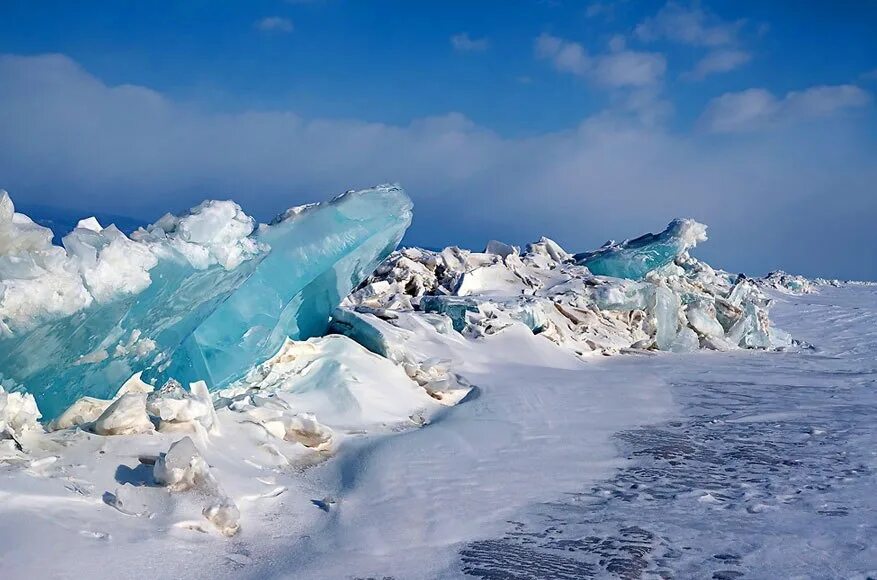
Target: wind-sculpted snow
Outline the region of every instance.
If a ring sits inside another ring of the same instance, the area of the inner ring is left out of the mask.
[[[345,194],[327,203],[291,210],[270,226],[259,226],[232,201],[207,201],[180,217],[168,215],[127,237],[113,226],[104,228],[94,219],[84,220],[64,240],[64,248],[52,245],[52,232],[17,213],[5,191],[0,196],[0,383],[6,389],[33,393],[45,418],[52,418],[76,399],[86,395],[106,399],[137,371],[152,383],[169,376],[185,383],[206,379],[212,388],[226,385],[275,353],[287,338],[306,338],[324,333],[332,310],[398,243],[411,219],[411,202],[399,187],[386,186]]]
[[[389,349],[374,337],[388,335],[387,325],[400,325],[399,312],[443,314],[450,320],[455,330],[473,338],[494,335],[515,324],[522,324],[535,333],[582,355],[588,353],[610,354],[624,351],[652,349],[681,352],[700,349],[727,350],[739,348],[778,349],[792,345],[791,336],[771,326],[767,313],[770,300],[751,279],[717,270],[689,256],[688,249],[705,238],[705,226],[691,220],[675,219],[662,234],[645,236],[589,254],[570,255],[547,237],[527,247],[526,251],[492,240],[483,254],[452,247],[436,252],[410,248],[394,253],[361,288],[347,299],[335,316],[341,323],[336,330],[350,335],[380,354]],[[620,277],[599,276],[583,263],[614,273]]]

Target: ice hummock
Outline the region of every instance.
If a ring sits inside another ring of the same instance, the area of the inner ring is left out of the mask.
[[[641,279],[648,273],[672,263],[676,258],[707,239],[706,226],[691,219],[680,219],[676,218],[659,234],[650,233],[619,244],[609,242],[596,251],[575,255],[577,262],[587,267],[593,274],[637,280]]]
[[[33,394],[44,416],[51,419],[80,396],[106,399],[136,372],[155,383],[170,375],[186,383],[204,379],[215,389],[244,374],[249,368],[274,354],[286,338],[302,339],[325,332],[331,311],[397,244],[411,220],[411,202],[398,186],[382,186],[341,195],[328,203],[313,205],[303,211],[289,211],[273,224],[259,226],[232,201],[207,201],[180,217],[167,215],[129,238],[113,226],[103,227],[95,220],[86,220],[64,238],[64,248],[52,245],[52,232],[17,212],[5,191],[0,194],[0,386]]]
[[[271,250],[251,277],[188,336],[168,372],[182,382],[205,380],[214,388],[225,387],[241,377],[256,364],[274,355],[288,338],[304,339],[325,334],[333,309],[396,248],[410,223],[412,204],[401,188],[394,186],[381,186],[368,190],[347,192],[324,204],[314,204],[288,210],[269,226],[261,226],[256,237],[259,241],[270,246]]]
[[[739,348],[777,349],[792,346],[791,336],[772,326],[767,313],[771,301],[751,279],[717,270],[687,254],[689,249],[706,238],[706,226],[689,219],[676,219],[663,233],[643,236],[627,243],[608,245],[594,253],[571,255],[547,237],[523,250],[492,240],[483,253],[450,247],[438,252],[412,248],[395,252],[364,285],[343,302],[336,314],[336,330],[361,341],[366,347],[382,354],[393,350],[386,341],[411,325],[409,318],[443,316],[457,332],[471,338],[488,338],[518,325],[580,355],[618,353],[629,349],[686,352],[699,349],[728,350]]]

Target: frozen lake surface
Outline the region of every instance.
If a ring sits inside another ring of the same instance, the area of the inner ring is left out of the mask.
[[[173,494],[153,484],[140,458],[166,452],[173,433],[107,438],[76,431],[43,440],[36,454],[0,468],[0,576],[12,578],[249,578],[404,579],[741,578],[877,578],[877,433],[877,286],[849,286],[801,296],[777,294],[772,316],[777,326],[813,346],[784,352],[749,351],[578,357],[518,324],[485,339],[470,340],[457,333],[416,335],[417,348],[446,359],[478,388],[461,404],[436,411],[423,428],[350,433],[336,455],[319,464],[272,465],[254,431],[226,414],[223,435],[200,445],[223,487],[241,507],[242,531],[231,539],[197,527],[201,515],[198,495]],[[393,363],[367,354],[343,357],[351,384],[393,394]]]
[[[460,552],[460,574],[489,579],[585,578],[594,577],[651,578],[864,578],[877,576],[877,432],[877,293],[873,287],[825,289],[818,295],[782,298],[773,312],[778,325],[814,347],[797,352],[708,354],[648,358],[638,361],[641,373],[658,375],[667,382],[679,414],[671,420],[619,432],[614,439],[628,463],[606,479],[533,505],[509,521],[504,535],[469,543]]]

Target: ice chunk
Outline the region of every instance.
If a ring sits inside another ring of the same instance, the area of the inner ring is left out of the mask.
[[[114,402],[99,416],[94,425],[94,432],[100,435],[127,435],[153,432],[154,428],[146,409],[146,395],[138,393],[128,393],[123,395]]]
[[[660,234],[647,234],[620,244],[610,243],[594,252],[575,255],[578,263],[586,266],[593,274],[638,280],[643,278],[647,273],[672,263],[676,258],[706,239],[706,226],[691,219],[675,219]]]
[[[518,249],[510,245],[497,240],[490,240],[485,249],[484,253],[496,255],[505,258],[511,255],[516,255],[519,253]]]
[[[195,397],[203,401],[207,404],[207,414],[198,418],[199,422],[212,434],[220,434],[220,428],[219,420],[210,394],[206,382],[202,381],[197,381],[190,384],[190,393]]]
[[[147,245],[136,243],[128,238],[114,226],[98,230],[87,227],[78,227],[64,238],[63,242],[68,254],[73,260],[81,274],[84,284],[96,302],[105,303],[116,299],[120,296],[138,294],[150,285],[151,281],[149,271],[158,264],[158,258]]]
[[[160,389],[151,393],[147,396],[146,409],[150,415],[159,419],[159,431],[165,432],[169,431],[192,430],[197,429],[197,425],[207,428],[214,426],[212,401],[193,392],[186,391],[177,381],[171,379]]]
[[[543,236],[539,241],[528,245],[527,252],[532,255],[541,255],[557,263],[569,261],[573,257],[568,253],[558,244],[553,240]]]
[[[702,335],[709,337],[724,337],[725,332],[722,326],[717,319],[716,308],[713,301],[703,299],[690,303],[686,307],[686,316],[692,328]]]
[[[104,228],[99,222],[96,217],[92,216],[93,217],[86,218],[79,221],[76,226],[77,229],[85,229],[90,230],[95,232],[99,232]]]
[[[669,348],[672,352],[678,352],[682,353],[695,351],[699,349],[699,341],[696,333],[691,328],[682,328],[679,332]]]
[[[73,263],[69,260],[63,249],[52,245],[53,232],[34,223],[26,216],[14,212],[12,201],[5,191],[0,190],[0,339],[10,336],[21,328],[31,328],[46,318],[69,315],[90,305],[93,299],[85,287]],[[7,366],[0,359],[0,370]]]
[[[52,431],[79,426],[96,421],[106,410],[112,403],[113,401],[91,397],[82,397],[76,401],[59,416],[48,424],[48,429]]]
[[[236,504],[227,496],[220,496],[204,508],[202,515],[215,526],[222,535],[230,537],[235,535],[240,530],[240,512]]]
[[[218,482],[211,472],[209,466],[198,450],[191,438],[185,437],[171,445],[167,453],[158,458],[153,469],[153,476],[156,482],[175,492],[198,490],[208,500],[201,514],[216,527],[223,535],[232,536],[239,531],[240,512],[234,501],[223,492]]]
[[[705,240],[705,227],[691,220],[676,220],[662,234],[651,234],[623,244],[610,244],[595,252],[578,255],[579,264],[547,238],[528,246],[524,253],[509,252],[507,247],[491,241],[484,254],[450,247],[438,252],[410,248],[393,254],[360,289],[346,299],[336,315],[337,330],[351,336],[373,351],[396,356],[387,346],[387,326],[397,326],[407,318],[401,314],[412,310],[425,320],[443,320],[467,337],[486,337],[521,323],[540,336],[583,355],[594,351],[609,354],[632,347],[666,350],[757,348],[782,348],[792,343],[788,335],[770,327],[767,312],[770,302],[758,286],[775,285],[777,277],[753,282],[742,276],[733,276],[689,256],[687,252],[696,242]],[[630,277],[596,276],[582,264],[593,257],[596,273],[604,262],[615,268],[641,267],[635,276],[628,271],[612,273]],[[391,325],[380,324],[380,331],[358,314],[371,314]]]
[[[802,276],[789,274],[782,271],[775,271],[756,281],[760,285],[768,287],[794,294],[806,294],[814,292],[814,282],[807,279]]]
[[[394,250],[410,223],[412,203],[400,187],[387,185],[360,191],[350,191],[328,202],[279,218],[274,224],[260,228],[257,239],[271,246],[271,251],[253,275],[186,339],[184,352],[173,363],[168,373],[182,381],[206,380],[212,389],[223,387],[240,378],[254,365],[274,355],[288,338],[305,339],[325,333],[333,309]]]
[[[331,444],[333,437],[333,432],[327,427],[318,422],[314,414],[308,413],[302,413],[291,416],[285,415],[283,421],[285,433],[284,439],[297,442],[308,448],[322,449],[327,447]]]
[[[214,487],[214,482],[207,463],[201,455],[190,437],[187,436],[172,444],[167,453],[159,457],[154,466],[153,473],[156,482],[167,487],[172,491],[184,491],[201,486]]]
[[[460,401],[471,389],[471,385],[465,379],[450,371],[450,361],[430,356],[416,348],[418,334],[428,336],[435,332],[446,336],[452,334],[453,328],[448,318],[440,315],[423,314],[415,318],[402,315],[391,321],[384,320],[375,315],[338,308],[333,314],[331,331],[350,337],[369,350],[389,359],[402,367],[408,377],[424,388],[428,395],[443,404],[452,405]],[[413,322],[412,328],[402,328],[396,324],[406,325]]]
[[[204,379],[212,387],[223,386],[274,353],[287,337],[306,337],[324,333],[331,311],[397,244],[411,220],[411,202],[399,187],[384,186],[345,194],[328,203],[311,206],[253,234],[254,223],[234,202],[205,202],[179,218],[168,215],[128,238],[113,226],[97,230],[99,224],[88,222],[64,238],[65,249],[51,245],[51,233],[15,211],[7,194],[0,195],[0,381],[12,388],[33,393],[47,417],[53,417],[83,395],[107,400],[117,386],[139,371],[146,380],[162,384],[170,376],[189,384]]]
[[[249,236],[255,228],[255,221],[245,214],[237,204],[229,201],[208,200],[193,208],[185,215],[178,217],[167,214],[149,228],[134,233],[132,237],[140,241],[151,242],[165,242],[160,247],[168,246],[172,250],[185,258],[196,269],[203,270],[217,263],[230,271],[260,253],[261,249],[257,241]]]
[[[677,333],[680,302],[679,297],[667,288],[658,285],[655,289],[653,310],[655,319],[656,329],[655,341],[658,348],[662,350],[672,350],[673,345],[677,338]]]
[[[29,431],[42,429],[39,423],[41,415],[33,396],[29,394],[17,393],[7,393],[0,385],[0,439],[13,438],[17,440],[25,433]]]
[[[202,270],[194,266],[181,248],[192,253],[191,231],[202,214],[195,211],[180,219],[190,227],[179,231],[166,223],[152,226],[129,239],[112,226],[98,232],[80,227],[65,238],[67,250],[51,245],[51,232],[33,224],[28,218],[14,213],[7,195],[0,199],[0,264],[17,264],[17,272],[3,272],[1,285],[6,289],[0,300],[0,329],[5,329],[5,338],[0,338],[0,378],[14,383],[14,389],[31,391],[47,417],[53,417],[79,397],[88,396],[106,399],[135,372],[166,364],[183,339],[217,306],[250,275],[264,255],[264,249],[232,270],[216,263]],[[257,248],[256,242],[245,243],[238,240],[229,244]],[[223,254],[214,243],[206,252],[211,255]],[[237,210],[228,212],[231,220],[237,219]],[[234,230],[242,236],[247,228]]]

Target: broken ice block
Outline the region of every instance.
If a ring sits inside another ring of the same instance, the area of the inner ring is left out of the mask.
[[[127,239],[113,227],[101,231],[79,228],[64,238],[67,251],[51,244],[51,232],[12,212],[11,201],[0,217],[0,264],[28,266],[15,272],[4,271],[0,280],[0,358],[0,380],[10,388],[32,392],[45,416],[52,418],[82,395],[108,399],[133,373],[152,367],[161,368],[198,324],[252,273],[266,252],[246,236],[255,224],[230,202],[222,202],[226,221],[237,222],[238,238],[226,241],[227,246],[239,246],[237,267],[226,268],[215,259],[215,244],[193,240],[184,226],[194,226],[202,219],[219,232],[229,226],[216,220],[210,206],[203,204],[182,218],[167,218]],[[14,240],[3,244],[4,235]]]
[[[46,418],[53,418],[82,395],[106,399],[132,375],[143,370],[145,379],[161,385],[168,376],[187,384],[204,379],[214,388],[241,376],[249,368],[274,354],[286,337],[305,338],[325,331],[331,311],[398,243],[411,220],[411,202],[399,187],[384,186],[369,190],[346,193],[327,203],[287,212],[279,221],[252,234],[255,223],[233,202],[205,202],[182,217],[167,216],[127,238],[116,229],[89,222],[64,238],[66,249],[51,245],[52,233],[15,211],[8,196],[0,191],[0,383],[8,389],[32,392]]]
[[[274,355],[288,338],[300,340],[324,334],[334,308],[396,248],[411,221],[412,202],[400,187],[387,185],[365,190],[348,192],[324,204],[317,204],[280,216],[272,225],[260,227],[257,239],[271,246],[271,252],[260,264],[255,273],[184,341],[184,350],[174,361],[168,373],[184,383],[205,379],[212,388],[221,388],[242,377],[248,369]]]
[[[620,244],[610,243],[595,251],[576,255],[575,259],[579,264],[585,265],[593,274],[638,280],[643,278],[647,273],[671,263],[679,256],[700,242],[706,241],[706,226],[691,219],[674,219],[665,230],[657,234],[647,234]]]

